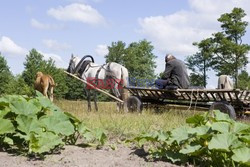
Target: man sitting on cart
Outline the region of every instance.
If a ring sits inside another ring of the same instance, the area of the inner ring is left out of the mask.
[[[186,89],[188,88],[190,83],[186,67],[184,63],[180,60],[176,59],[173,55],[169,54],[168,53],[165,57],[165,63],[166,61],[165,70],[161,78],[162,79],[157,79],[155,82],[156,86],[161,89],[168,88],[173,89],[175,88]]]

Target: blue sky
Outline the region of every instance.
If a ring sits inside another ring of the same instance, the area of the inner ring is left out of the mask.
[[[95,57],[97,63],[101,64],[105,63],[104,56],[107,52],[107,47],[113,42],[120,40],[127,44],[145,39],[152,42],[154,48],[154,53],[158,57],[156,61],[157,65],[156,72],[158,73],[164,70],[164,57],[166,53],[171,53],[178,58],[183,60],[189,55],[194,54],[197,50],[191,43],[209,37],[212,33],[220,31],[220,27],[217,19],[222,13],[229,12],[235,7],[240,7],[244,9],[247,15],[246,21],[250,21],[250,0],[34,0],[9,0],[7,1],[2,1],[0,7],[1,14],[0,19],[1,24],[0,29],[0,51],[7,60],[9,66],[14,74],[20,74],[23,70],[23,62],[28,51],[34,48],[43,54],[46,58],[50,57],[55,60],[57,66],[66,68],[71,54],[81,56],[89,54]],[[209,87],[215,87],[217,80],[212,71],[210,73]],[[243,42],[250,44],[250,26],[248,26],[247,33]],[[250,73],[250,64],[247,69]]]

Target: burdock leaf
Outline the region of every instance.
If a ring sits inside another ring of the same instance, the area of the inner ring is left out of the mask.
[[[233,150],[233,154],[234,153],[232,157],[233,160],[237,162],[243,163],[247,165],[250,165],[250,148],[246,147],[242,147],[244,148],[241,148]]]
[[[10,133],[14,133],[15,131],[15,129],[11,121],[6,119],[0,118],[0,135],[3,134]]]
[[[38,113],[41,109],[40,107],[36,105],[31,101],[30,102],[25,100],[16,100],[12,102],[10,106],[11,111],[19,115],[19,114],[26,115],[36,115],[36,113]]]
[[[214,136],[211,140],[208,145],[208,147],[210,150],[213,149],[217,150],[230,151],[230,146],[234,145],[235,144],[238,142],[239,142],[237,138],[234,134],[226,133],[224,134],[218,134]]]
[[[74,127],[70,121],[69,120],[67,116],[65,117],[67,118],[66,120],[64,116],[60,115],[53,115],[48,117],[46,116],[42,117],[39,119],[43,124],[46,128],[47,131],[51,131],[57,134],[60,134],[68,136],[74,133]]]

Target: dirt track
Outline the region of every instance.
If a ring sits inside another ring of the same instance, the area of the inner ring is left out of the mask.
[[[153,162],[148,162],[145,158],[145,154],[143,157],[143,152],[134,150],[130,148],[123,146],[119,146],[115,151],[108,147],[98,150],[91,148],[83,148],[75,146],[65,146],[65,150],[64,150],[59,154],[47,155],[45,160],[29,160],[23,156],[16,156],[9,154],[5,152],[0,152],[0,166],[3,167],[100,167],[116,167],[114,166],[121,167],[138,167],[142,166],[155,167],[173,167],[176,165],[172,165],[166,162],[161,161]]]

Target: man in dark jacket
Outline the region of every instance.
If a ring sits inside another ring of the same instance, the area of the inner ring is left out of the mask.
[[[167,86],[171,87],[175,87],[183,89],[187,89],[189,86],[189,79],[186,67],[184,63],[180,60],[176,59],[173,55],[169,54],[167,56],[166,54],[165,61],[166,63],[165,70],[161,79],[156,80],[155,83],[157,87],[162,89],[166,87]]]

